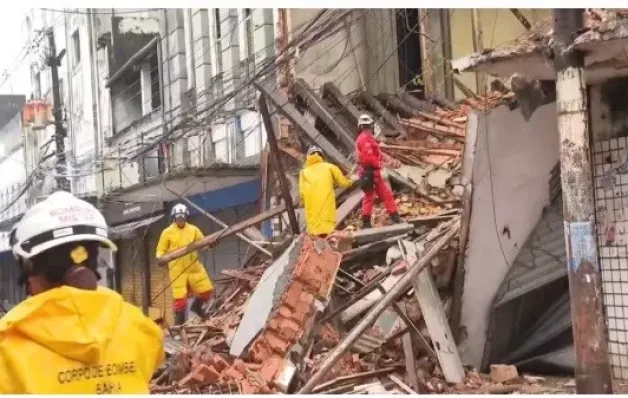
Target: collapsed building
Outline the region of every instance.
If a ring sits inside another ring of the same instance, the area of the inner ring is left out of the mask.
[[[501,273],[492,273],[493,238],[508,235],[517,241],[507,255],[531,255],[526,240],[537,224],[530,212],[537,211],[536,221],[557,194],[551,176],[557,160],[544,157],[558,146],[543,142],[529,148],[521,141],[522,155],[513,148],[496,155],[491,163],[486,152],[495,139],[501,147],[507,141],[546,135],[555,125],[540,117],[552,112],[549,106],[532,114],[532,122],[522,123],[518,131],[504,124],[512,117],[525,118],[515,93],[502,89],[455,104],[421,100],[407,93],[374,96],[364,92],[349,100],[331,83],[324,84],[319,94],[297,79],[290,97],[260,84],[254,84],[274,110],[292,124],[291,134],[279,137],[272,170],[267,163],[262,170],[267,192],[275,193],[273,210],[258,215],[252,224],[282,214],[298,196],[296,183],[306,147],[315,142],[330,160],[348,172],[353,168],[354,124],[364,110],[374,115],[387,166],[385,174],[391,183],[404,224],[391,225],[383,208],[377,207],[373,216],[373,228],[359,229],[359,212],[362,194],[358,187],[337,190],[337,232],[325,240],[304,237],[302,216],[297,231],[285,228],[268,248],[274,253],[273,261],[253,255],[244,269],[224,271],[225,281],[209,321],[170,328],[167,344],[168,362],[154,379],[153,392],[262,393],[266,392],[363,393],[409,393],[546,391],[541,386],[519,377],[516,370],[492,368],[490,377],[468,369],[467,364],[484,371],[490,366],[465,360],[475,354],[469,343],[475,341],[473,318],[494,319],[505,314],[501,307],[527,292],[509,281],[525,271],[525,259]],[[520,161],[527,156],[538,157],[535,168],[507,198],[521,204],[526,225],[501,228],[501,220],[491,223],[491,180],[510,180],[511,186],[500,185],[498,195],[514,187],[508,173],[522,173],[524,168],[511,168],[501,174],[492,162],[511,162],[513,157]],[[281,178],[271,177],[278,163],[285,165],[290,199],[281,194]],[[518,360],[538,351],[528,345],[516,352]],[[505,356],[512,353],[508,344],[501,344]],[[487,266],[478,264],[483,249]],[[493,299],[499,295],[503,302],[493,305]]]

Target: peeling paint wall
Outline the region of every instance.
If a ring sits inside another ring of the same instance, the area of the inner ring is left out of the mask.
[[[510,45],[518,38],[530,35],[509,9],[478,9],[479,24],[482,32],[482,47],[486,49],[495,49]],[[456,59],[475,52],[474,47],[473,21],[471,9],[450,9],[451,40],[452,59]],[[518,9],[533,26],[549,18],[552,10],[538,9]],[[464,72],[456,76],[473,91],[476,91],[477,83],[476,74],[472,72]],[[455,95],[456,100],[466,98],[456,86]],[[444,82],[439,82],[442,91],[444,89]]]
[[[556,121],[556,107],[553,103],[538,108],[529,122],[525,122],[519,110],[510,111],[507,107],[501,106],[489,114],[480,116],[478,136],[472,181],[473,185],[472,210],[468,243],[465,261],[465,277],[462,301],[462,314],[461,325],[465,330],[460,348],[463,362],[480,367],[485,348],[491,302],[512,263],[540,218],[543,208],[549,204],[548,182],[551,170],[557,162],[559,142]]]

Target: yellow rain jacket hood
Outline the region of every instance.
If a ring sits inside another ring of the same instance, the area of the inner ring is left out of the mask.
[[[336,224],[336,205],[334,189],[334,183],[342,187],[348,187],[352,185],[352,181],[345,177],[342,172],[337,166],[323,161],[319,154],[314,153],[307,157],[304,167],[300,174],[299,184],[300,192],[300,197],[305,209],[306,223],[308,234],[313,235],[329,234],[335,230]]]
[[[199,260],[198,252],[194,251],[168,263],[173,297],[175,299],[182,299],[187,297],[188,293],[188,285],[194,293],[199,294],[213,290],[213,285],[203,265]],[[157,244],[156,257],[158,258],[172,251],[189,245],[203,238],[203,234],[198,227],[186,221],[185,227],[180,228],[174,223],[164,229]]]
[[[124,302],[120,295],[106,288],[90,291],[65,286],[50,290],[27,299],[15,307],[0,320],[0,394],[121,394],[138,393],[147,394],[151,377],[164,360],[163,332],[155,323],[143,315],[137,307]]]

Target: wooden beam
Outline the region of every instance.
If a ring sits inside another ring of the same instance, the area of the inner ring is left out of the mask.
[[[299,226],[290,192],[289,187],[278,146],[277,140],[272,122],[271,120],[265,95],[261,95],[258,102],[260,112],[262,116],[266,131],[267,141],[270,147],[272,155],[273,163],[278,178],[280,183],[283,198],[288,212],[288,216],[291,228],[294,235],[299,235],[300,231]]]
[[[173,260],[195,251],[202,250],[213,244],[218,242],[223,239],[245,230],[249,227],[255,225],[273,217],[278,216],[286,210],[284,203],[282,205],[262,213],[217,232],[204,237],[204,238],[185,247],[177,249],[162,256],[160,260],[161,263],[167,263]]]
[[[385,122],[403,137],[407,136],[406,130],[400,125],[396,117],[389,112],[379,101],[369,93],[365,91],[360,94],[361,97],[368,106],[375,111],[375,112],[379,117],[384,119]]]
[[[211,220],[219,225],[224,228],[228,228],[228,225],[219,219],[196,204],[188,198],[172,190],[165,185],[164,184],[164,188],[192,207]],[[273,257],[270,252],[248,238],[241,233],[234,234],[239,238],[267,256],[271,258]]]
[[[351,133],[338,120],[327,107],[322,100],[307,84],[303,79],[296,79],[294,86],[294,91],[306,100],[307,105],[310,110],[323,121],[347,148],[353,150],[355,146],[355,140]]]
[[[311,124],[305,118],[290,102],[287,96],[266,84],[255,81],[252,83],[259,91],[266,95],[268,100],[277,108],[278,112],[282,114],[297,128],[310,137],[323,151],[333,162],[342,167],[347,171],[352,169],[352,163]]]
[[[316,372],[311,376],[307,382],[299,392],[299,394],[306,394],[311,392],[323,379],[328,372],[337,362],[344,353],[351,348],[354,344],[368,328],[372,326],[383,312],[403,293],[416,277],[430,262],[438,253],[458,232],[460,224],[459,220],[454,223],[452,227],[427,250],[421,258],[414,262],[409,266],[408,270],[392,289],[385,294],[378,302],[358,323],[347,335],[340,344],[335,347],[325,359]]]
[[[442,370],[447,382],[455,384],[460,382],[464,379],[465,374],[456,344],[453,338],[440,296],[432,278],[432,274],[428,271],[419,272],[412,281],[414,292],[421,309],[422,313]],[[407,263],[412,263],[416,262],[420,253],[417,253],[416,245],[412,242],[406,241],[401,241],[400,248],[405,255]]]
[[[333,84],[333,82],[326,82],[322,87],[323,92],[323,96],[330,96],[341,106],[346,109],[347,113],[351,115],[352,119],[352,121],[356,127],[358,120],[361,113],[355,105],[344,95],[342,93],[338,87]]]

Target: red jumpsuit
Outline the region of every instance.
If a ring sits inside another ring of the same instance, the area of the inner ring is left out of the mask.
[[[371,217],[376,195],[383,202],[386,209],[389,214],[393,214],[397,213],[397,207],[391,189],[381,175],[381,163],[382,156],[379,144],[372,133],[362,130],[359,135],[356,141],[356,147],[360,169],[359,170],[360,176],[363,176],[365,166],[372,166],[374,171],[374,189],[369,192],[364,192],[364,197],[362,203],[362,217]]]

